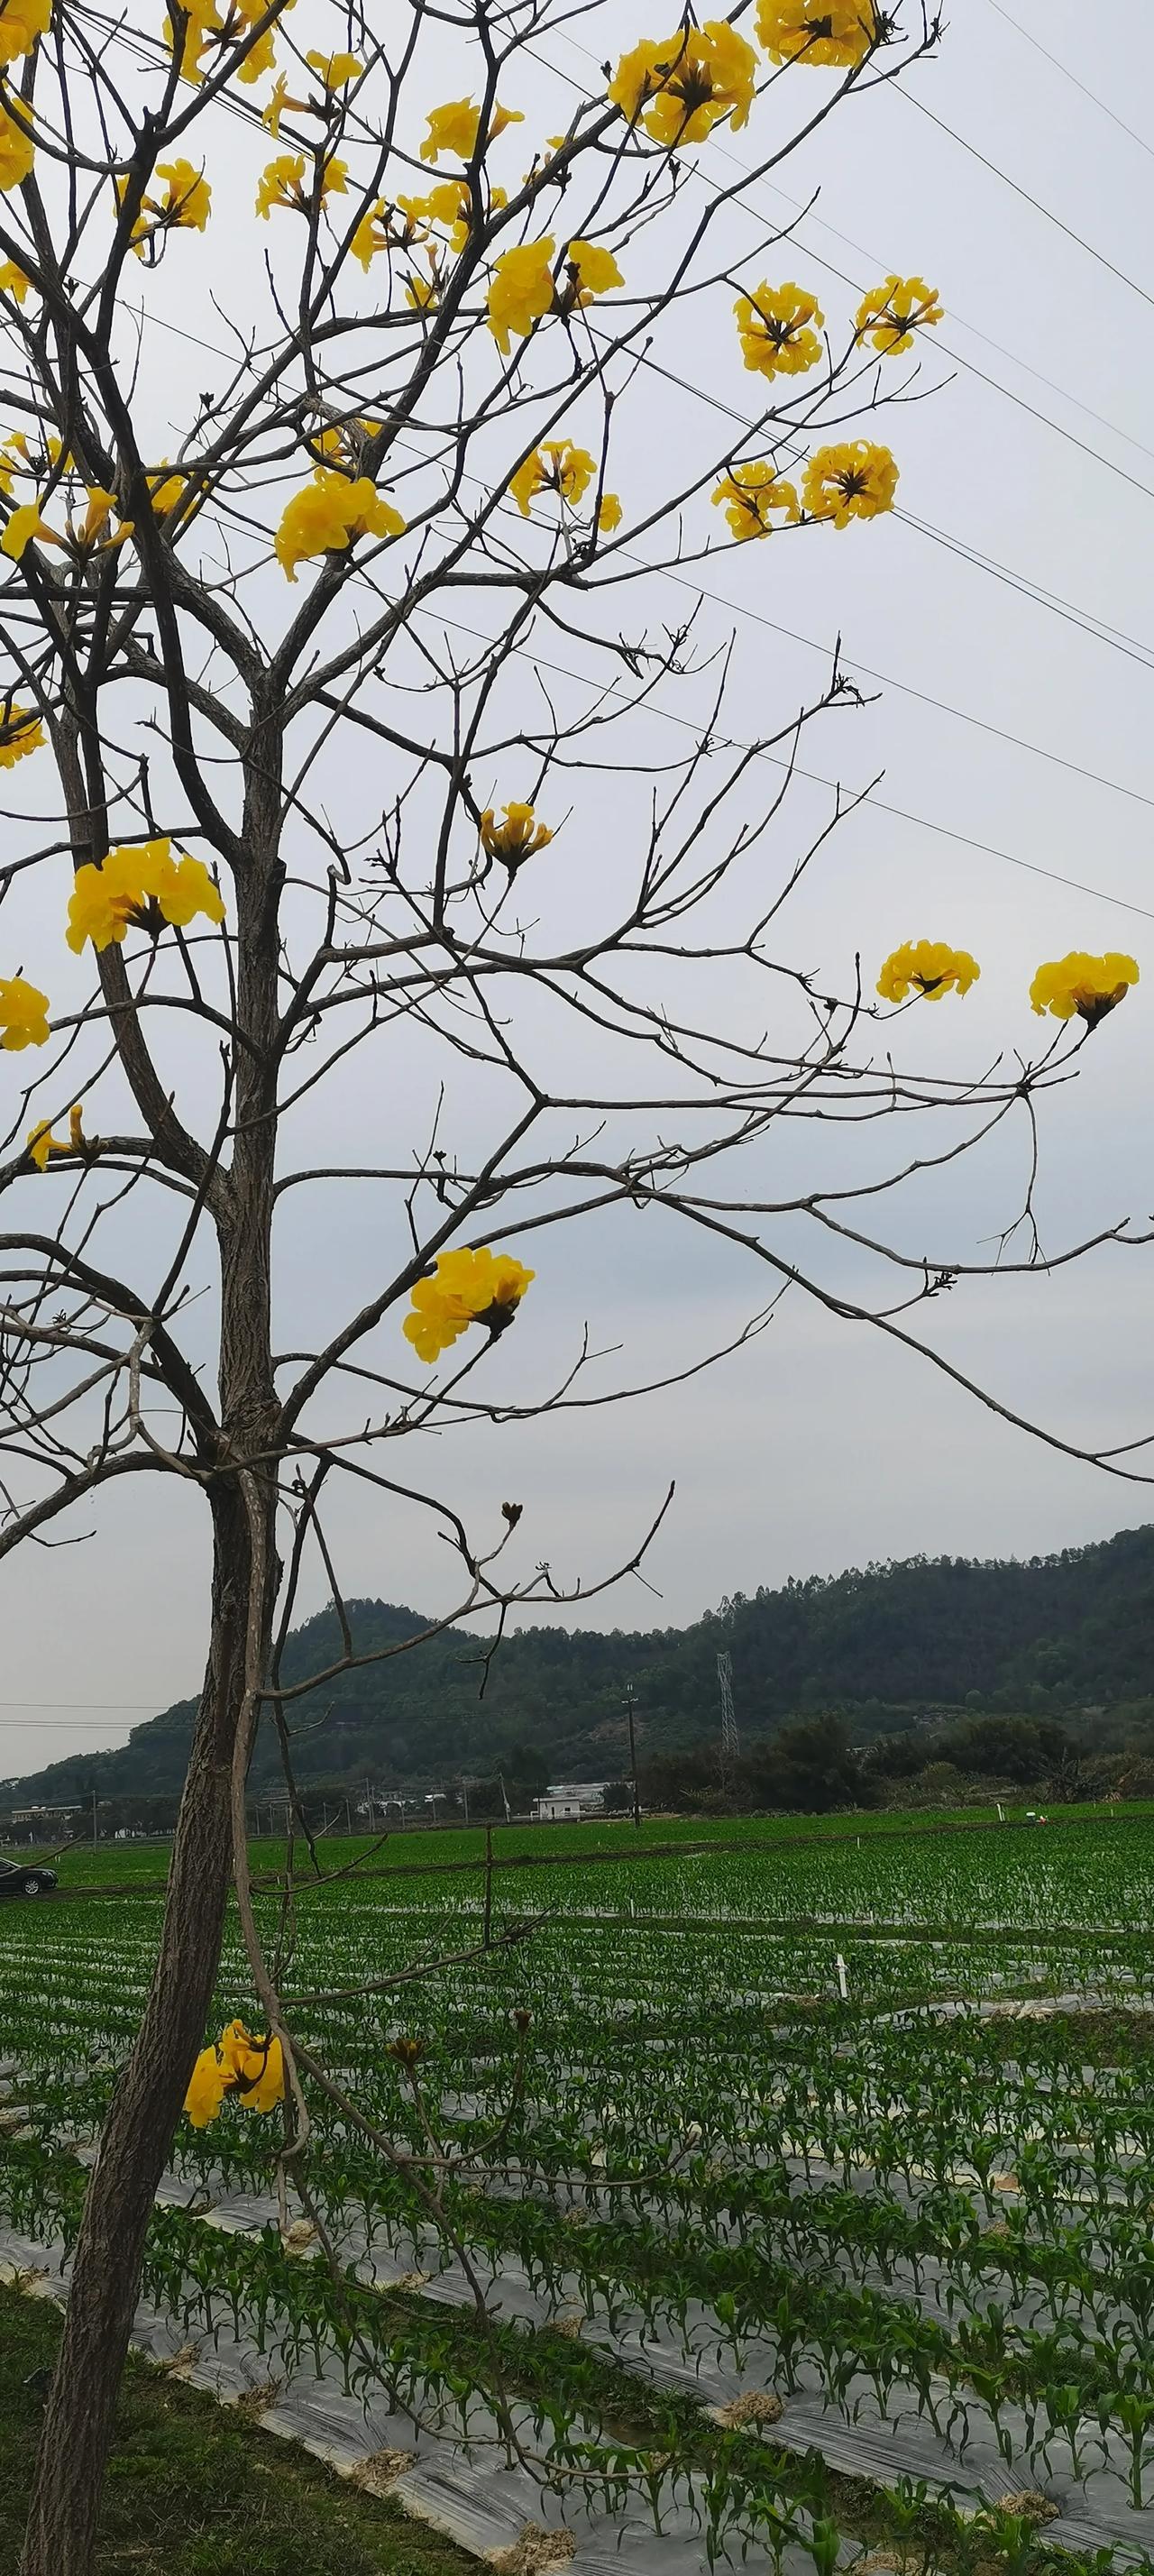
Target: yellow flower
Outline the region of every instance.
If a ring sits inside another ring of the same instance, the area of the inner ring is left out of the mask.
[[[494,1338],[512,1322],[516,1309],[536,1274],[506,1255],[495,1255],[487,1246],[478,1251],[458,1250],[437,1256],[435,1275],[417,1281],[411,1292],[412,1312],[405,1318],[403,1329],[421,1360],[430,1365],[475,1321],[484,1324]]]
[[[87,862],[77,870],[69,903],[68,945],[79,955],[89,938],[97,952],[124,941],[129,927],[143,928],[156,937],[164,923],[184,928],[200,913],[216,924],[225,919],[225,906],[203,862],[187,856],[174,861],[167,836],[139,846],[111,850],[100,869]]]
[[[420,159],[434,163],[443,153],[464,162],[471,160],[475,149],[481,110],[471,99],[462,99],[434,109],[427,117],[428,133],[420,148]]]
[[[14,262],[9,261],[0,265],[0,292],[10,295],[18,305],[23,306],[30,288],[30,281],[24,271]]]
[[[186,855],[175,861],[170,857],[168,840],[160,840],[145,846],[146,874],[143,881],[147,893],[169,925],[184,928],[201,914],[216,925],[225,919],[225,906],[204,862]]]
[[[426,162],[435,162],[443,155],[452,157],[463,163],[471,162],[476,150],[481,110],[470,97],[448,103],[430,112],[427,118],[428,132],[420,147],[420,158]],[[522,114],[496,105],[486,136],[486,145],[494,140],[511,124],[524,121]]]
[[[514,802],[503,807],[504,821],[498,824],[494,809],[487,809],[481,819],[479,835],[482,847],[488,856],[499,858],[512,877],[525,860],[549,844],[554,836],[551,828],[537,821],[534,807],[530,804]]]
[[[270,27],[258,38],[237,68],[236,77],[242,84],[253,85],[275,66],[274,30]]]
[[[902,279],[891,274],[883,287],[872,290],[863,300],[856,317],[856,332],[859,339],[870,338],[875,349],[882,355],[899,355],[912,347],[916,331],[936,326],[945,315],[936,291],[919,278]]]
[[[346,551],[360,535],[400,536],[406,524],[393,506],[384,499],[368,477],[352,479],[322,466],[310,482],[291,498],[282,516],[275,540],[275,553],[289,580],[295,582],[298,562],[330,552]]]
[[[201,57],[207,45],[210,33],[220,35],[222,23],[215,0],[184,0],[185,23],[182,31],[179,61],[179,74],[193,84],[198,84],[203,76]],[[163,22],[163,37],[172,50],[176,52],[176,38],[171,19],[166,16]]]
[[[770,376],[803,372],[820,362],[823,352],[819,334],[825,318],[815,298],[790,282],[775,290],[763,282],[752,297],[740,296],[734,307],[745,368]]]
[[[67,1147],[53,1137],[50,1121],[40,1123],[29,1130],[26,1139],[26,1152],[38,1171],[42,1173],[46,1170],[50,1153],[67,1151]]]
[[[882,998],[897,1003],[904,1001],[911,992],[936,1002],[951,990],[963,995],[980,976],[980,968],[967,952],[954,950],[946,944],[923,940],[918,943],[906,942],[884,962],[876,988]]]
[[[284,2072],[282,2047],[279,2040],[250,2034],[241,2021],[235,2020],[222,2032],[219,2052],[242,2107],[264,2113],[274,2108],[284,2097]]]
[[[50,1035],[47,1017],[48,999],[19,975],[13,978],[0,980],[0,1044],[6,1051],[21,1051],[29,1045],[39,1046],[47,1043]]]
[[[625,283],[616,260],[604,246],[581,240],[572,240],[565,254],[566,266],[574,277],[576,291],[573,301],[582,306],[587,305],[595,297]]]
[[[621,57],[608,92],[609,100],[620,107],[631,125],[640,121],[650,138],[670,150],[705,141],[720,122],[727,121],[735,132],[746,124],[754,96],[756,58],[751,47],[726,21],[712,21],[700,28],[683,26],[666,40],[645,40]]]
[[[509,491],[524,516],[528,516],[531,502],[543,492],[554,493],[566,507],[576,508],[597,471],[594,460],[589,453],[566,441],[546,443],[530,455],[510,480]]]
[[[307,191],[305,185],[305,157],[303,153],[279,156],[265,168],[259,181],[255,207],[258,214],[265,220],[274,206],[295,211],[308,212],[316,186],[319,166],[319,198],[322,206],[333,193],[345,193],[347,188],[347,165],[334,157],[314,167]]]
[[[618,495],[608,492],[603,492],[598,508],[597,523],[599,533],[610,533],[618,527],[622,518],[622,505]]]
[[[33,142],[4,104],[0,101],[0,194],[9,192],[28,178],[33,166],[35,155]]]
[[[413,271],[405,282],[405,300],[411,309],[418,312],[427,312],[435,309],[440,299],[440,283],[435,274],[427,277]]]
[[[169,469],[168,460],[162,460],[160,467],[147,477],[150,502],[154,515],[158,518],[164,518],[179,510],[193,486],[193,478],[182,469]]]
[[[206,229],[211,203],[211,189],[203,174],[187,161],[180,159],[171,164],[157,164],[156,177],[166,184],[162,196],[144,195],[132,232],[132,243],[139,257],[144,258],[152,236],[178,229]],[[128,186],[126,177],[116,181],[118,196],[122,202]]]
[[[888,448],[862,440],[822,447],[807,462],[803,482],[803,500],[807,514],[844,528],[853,517],[869,518],[892,509],[898,480],[898,468]]]
[[[44,745],[45,737],[41,718],[33,711],[10,704],[6,713],[0,716],[0,768],[10,768],[23,758]]]
[[[783,513],[787,524],[796,523],[801,515],[795,486],[779,477],[772,462],[764,460],[737,465],[723,477],[711,496],[713,504],[724,506],[728,523],[734,538],[740,541],[772,533],[774,513]]]
[[[555,296],[552,274],[554,239],[549,238],[516,246],[496,259],[488,290],[488,325],[502,354],[509,354],[511,333],[527,338],[536,321],[551,310]]]
[[[201,2052],[197,2058],[184,2103],[184,2110],[195,2128],[204,2128],[219,2116],[225,2095],[233,2086],[232,2073],[215,2047],[209,2047]]]
[[[69,511],[66,518],[66,535],[61,535],[43,522],[38,501],[21,505],[9,514],[0,543],[0,551],[19,561],[33,538],[80,556],[115,549],[132,535],[132,523],[124,520],[111,530],[108,524],[118,506],[115,496],[99,487],[86,487],[87,509],[78,527]]]
[[[1040,1015],[1049,1013],[1063,1021],[1078,1015],[1091,1030],[1124,999],[1129,988],[1140,980],[1138,966],[1130,956],[1113,952],[1099,956],[1074,951],[1062,960],[1041,965],[1031,985],[1030,998],[1034,1011]]]
[[[51,14],[51,0],[4,0],[0,12],[0,64],[7,64],[19,56],[26,56],[32,53],[39,38],[48,32]]]
[[[327,56],[318,51],[309,51],[305,57],[307,65],[316,72],[327,94],[346,86],[363,74],[364,65],[350,52],[335,52]]]
[[[891,17],[872,0],[758,0],[756,19],[758,38],[775,64],[798,60],[819,67],[854,69],[890,34]]]
[[[27,546],[34,538],[46,534],[37,503],[20,504],[9,514],[0,543],[0,550],[7,556],[19,562]]]
[[[386,213],[384,201],[378,200],[360,219],[351,238],[350,251],[367,272],[372,258],[390,247],[390,233],[382,221]]]

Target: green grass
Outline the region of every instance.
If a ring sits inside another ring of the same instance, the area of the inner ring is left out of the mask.
[[[122,2388],[116,2435],[99,2524],[97,2576],[466,2576],[477,2564],[455,2545],[406,2518],[399,2506],[361,2494],[299,2448],[257,2430],[207,2396],[166,2380],[133,2355]],[[43,2402],[61,2328],[56,2308],[0,2287],[0,2571],[16,2569]]]

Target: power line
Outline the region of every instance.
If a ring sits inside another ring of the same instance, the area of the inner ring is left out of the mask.
[[[851,654],[845,666],[970,727],[1133,802],[1154,808],[1154,797],[1071,760],[873,666]],[[623,547],[620,551],[654,577],[663,578],[724,609],[825,656],[829,646],[664,566],[652,565]],[[1080,623],[1084,614],[983,556],[948,533],[899,510],[895,515],[922,534],[954,551],[979,568],[1020,588],[1034,603]],[[1147,649],[1116,631],[1090,622],[1090,612],[1085,612],[1086,630],[1094,640],[1112,641],[1131,658],[1154,670],[1154,644]],[[183,339],[209,354],[225,359],[226,353],[202,337],[140,308],[132,308],[140,319]],[[748,431],[750,427],[735,410],[691,385],[684,385]],[[650,365],[681,387],[684,381],[649,360]]]
[[[954,318],[967,332],[1121,440],[1154,461],[1154,449],[1084,402],[1081,398],[971,322],[951,305]],[[823,231],[869,262],[872,272],[890,273],[893,263],[878,258],[872,251],[825,220],[760,173],[753,172],[740,156],[720,142],[716,132],[701,146],[743,173],[753,186],[764,188],[795,214],[803,214]],[[1026,403],[999,379],[988,375],[961,352],[939,337],[935,346],[991,389],[1111,471],[1120,471],[1100,451],[1078,440],[1047,414]],[[864,291],[860,282],[837,268],[794,232],[793,239],[818,266],[860,295]],[[576,80],[542,54],[534,57],[585,98],[592,96]],[[558,30],[561,40],[592,63],[597,57],[568,33]],[[694,162],[690,174],[701,179],[700,167]],[[1149,493],[1150,488],[1137,482],[1135,488]]]
[[[1154,921],[1154,910],[1025,859],[877,796],[872,789],[856,800],[913,826],[1081,894],[1102,900],[1137,917]],[[841,792],[840,783],[752,745],[710,731],[711,747],[745,754],[835,793]],[[509,647],[511,656],[528,661],[533,667],[571,681],[583,688],[595,688],[600,695],[622,697],[628,705],[638,704],[620,684],[595,680],[521,646]],[[645,699],[642,710],[701,739],[702,728],[692,719],[660,706],[654,698]],[[473,641],[492,644],[495,639],[461,621],[443,617],[423,607],[415,612],[440,627],[470,637]]]
[[[1055,595],[1046,593],[1027,576],[1023,576],[985,556],[962,541],[907,512],[899,510],[894,515],[919,533],[942,545],[962,559],[1006,584],[1038,605],[1074,624],[1095,639],[1109,644],[1128,658],[1139,661],[1145,667],[1154,668],[1154,647],[1148,648],[1093,617],[1092,612],[1085,612]],[[989,735],[1034,757],[1047,761],[1071,774],[1083,777],[1087,782],[1109,789],[1145,806],[1154,806],[1154,798],[1119,783],[1078,763],[1070,761],[965,710],[959,709],[929,693],[877,670],[862,661],[851,661],[846,667],[859,669],[865,676],[878,679],[881,683]],[[1145,918],[1154,918],[1154,914],[1121,898],[1106,893],[1019,858],[924,817],[914,815],[875,797],[870,799],[881,810],[979,851],[1078,891],[1093,895]],[[711,600],[729,613],[747,616],[751,621],[800,643],[808,649],[824,653],[829,648],[766,617],[742,603],[730,600],[663,567],[644,565],[643,558],[634,558],[646,569],[693,591],[695,595]],[[695,395],[731,418],[750,436],[755,435],[754,427],[728,405],[646,356],[642,362],[674,383],[682,390]],[[227,360],[227,353],[201,337],[149,312],[143,306],[138,309],[139,317],[188,341],[222,360]],[[976,368],[975,373],[995,391],[1005,393],[1010,401],[1019,402],[1020,398]],[[1113,471],[1123,473],[1080,440],[1072,439],[1072,443]],[[555,75],[576,88],[580,85],[541,55],[537,56]],[[1021,407],[1051,428],[1059,427],[1032,406],[1022,403]],[[817,783],[833,789],[835,782],[821,778],[816,773],[798,772]],[[1154,499],[1154,492],[1129,475],[1122,478]],[[567,676],[576,681],[580,675],[561,673],[560,666],[546,665],[536,656],[528,656],[542,666],[557,669],[560,676]],[[740,169],[746,166],[722,147],[715,146]],[[586,48],[577,44],[575,39],[565,38],[575,49],[593,59]],[[657,710],[670,721],[689,722],[668,715],[667,710]],[[477,635],[479,631],[461,627],[462,632]],[[843,282],[855,285],[855,281],[843,278]],[[830,267],[830,263],[818,260],[820,265]],[[832,274],[843,276],[843,272],[831,270]],[[960,363],[967,366],[970,362],[961,358]],[[1070,433],[1059,431],[1060,435],[1072,437]],[[863,249],[861,256],[870,256]],[[997,0],[991,0],[991,5],[997,5]],[[440,619],[439,623],[453,623]],[[774,194],[784,193],[775,189]]]
[[[1154,149],[1148,141],[1129,125],[1063,61],[1053,53],[1002,4],[1002,0],[988,0],[988,5],[1089,101],[1149,157],[1154,159]]]
[[[994,576],[1044,608],[1057,613],[1095,639],[1154,670],[1154,645],[1148,645],[1045,589],[1030,577],[1017,572],[980,553],[966,542],[897,506],[891,515],[971,562],[977,568]],[[737,409],[701,385],[687,379],[644,352],[638,363],[733,422],[747,438],[769,443],[764,428],[746,419]]]
[[[1126,287],[1154,311],[1154,296],[1062,219],[931,109],[912,91],[891,83],[903,101],[925,117],[1015,195],[1032,208],[1105,271]]]

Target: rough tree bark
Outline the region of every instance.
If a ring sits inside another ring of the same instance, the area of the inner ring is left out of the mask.
[[[211,1643],[174,1847],[161,1941],[140,2030],[108,2115],[76,2245],[61,2349],[45,2417],[20,2576],[84,2576],[91,2563],[97,2511],[115,2404],[137,2298],[145,2238],[157,2186],[168,2156],[193,2062],[202,2044],[219,1960],[230,1874],[229,1805],[232,1748],[243,1689],[250,1543],[246,1513],[236,1482],[230,1479],[213,1495],[214,1551]]]

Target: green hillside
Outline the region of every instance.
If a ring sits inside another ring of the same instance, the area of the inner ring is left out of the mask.
[[[1146,1698],[1154,1671],[1154,1526],[1050,1558],[999,1563],[916,1559],[737,1597],[689,1628],[603,1634],[539,1628],[508,1638],[481,1694],[481,1638],[461,1631],[346,1674],[289,1707],[301,1783],[396,1785],[463,1771],[489,1776],[520,1747],[534,1747],[552,1776],[614,1776],[624,1768],[623,1688],[634,1685],[641,1747],[650,1756],[694,1743],[717,1730],[716,1654],[728,1647],[743,1741],[770,1733],[790,1716],[841,1710],[861,1739],[928,1711],[981,1707],[1062,1716],[1088,1708],[1105,1711]],[[183,1771],[193,1704],[186,1701],[139,1728],[120,1751],[69,1758],[21,1781],[13,1801],[172,1792]],[[409,1611],[368,1599],[349,1605],[356,1652],[363,1655],[417,1636],[423,1623]],[[286,1658],[286,1679],[304,1679],[340,1656],[336,1622],[327,1610],[296,1631]],[[280,1780],[274,1739],[264,1730],[254,1763],[253,1785]]]

